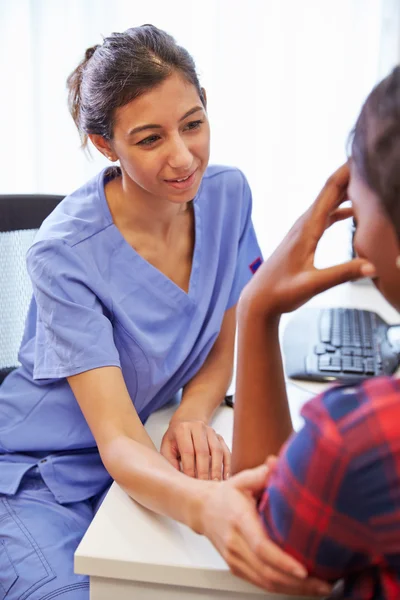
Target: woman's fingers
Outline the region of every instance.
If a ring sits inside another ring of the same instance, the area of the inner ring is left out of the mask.
[[[256,498],[265,487],[268,476],[268,468],[264,464],[256,468],[246,470],[234,476],[228,481],[212,484],[208,500],[204,506],[203,519],[203,531],[225,559],[233,573],[266,590],[300,595],[305,592],[309,595],[321,595],[330,593],[330,586],[324,582],[308,578],[306,569],[295,559],[275,545],[267,536],[256,507]]]
[[[268,565],[274,569],[301,579],[307,576],[306,570],[300,563],[287,554],[282,550],[268,538],[261,524],[261,521],[256,512],[252,515],[248,512],[241,521],[240,526],[240,534],[247,542],[252,551],[264,565]]]
[[[233,538],[232,551],[229,550],[226,558],[232,572],[236,575],[246,579],[252,583],[261,587],[269,591],[278,591],[292,589],[292,592],[297,590],[301,580],[293,577],[271,567],[263,562],[250,548],[244,539],[238,535]]]
[[[226,559],[233,573],[245,578],[255,584],[269,591],[299,595],[308,594],[321,596],[330,593],[331,586],[325,582],[315,579],[307,578],[305,569],[296,567],[294,575],[293,569],[289,572],[285,569],[281,569],[281,557],[287,557],[273,542],[267,539],[265,533],[262,529],[263,538],[267,540],[268,549],[266,553],[260,552],[260,542],[254,544],[254,537],[248,535],[247,524],[245,530],[242,526],[237,535],[232,538]]]
[[[184,423],[182,423],[176,428],[175,432],[176,442],[179,452],[181,463],[183,473],[191,477],[195,477],[195,453],[193,443],[192,435],[190,427],[186,427]]]
[[[265,461],[265,464],[268,468],[271,473],[275,470],[278,462],[278,457],[275,455],[269,455]]]
[[[210,450],[206,427],[203,423],[199,422],[192,425],[191,430],[192,440],[194,452],[195,467],[197,478],[203,480],[208,480],[210,472]],[[221,458],[220,465],[222,465],[222,456]]]
[[[200,421],[195,421],[191,422],[183,422],[176,426],[174,430],[176,443],[182,466],[182,471],[187,475],[203,480],[213,479],[214,480],[220,480],[230,474],[230,465],[231,455],[229,449],[221,436],[216,434],[214,430]]]
[[[306,569],[296,560],[287,554],[276,545],[270,541],[265,532],[258,514],[254,506],[254,511],[249,510],[244,513],[239,523],[239,529],[241,536],[245,539],[252,550],[263,562],[270,565],[275,568],[298,577],[303,578],[307,575]],[[242,492],[250,492],[254,498],[264,490],[268,475],[268,470],[265,465],[261,465],[260,467],[246,470],[233,477],[230,481],[234,487]]]
[[[211,458],[210,477],[213,480],[221,480],[222,478],[226,479],[229,477],[230,471],[231,453],[223,438],[219,435],[210,427],[208,427],[207,432],[209,446]]]
[[[176,470],[180,471],[180,465],[179,456],[173,447],[170,440],[163,440],[160,451],[161,453]]]
[[[222,446],[223,456],[223,478],[225,479],[229,479],[231,472],[231,452],[222,436],[218,435],[219,440]]]
[[[263,566],[260,570],[253,560],[250,562],[243,560],[240,556],[232,557],[230,568],[232,573],[269,592],[297,596],[306,596],[325,597],[330,594],[332,587],[326,582],[312,578],[301,580],[285,575],[280,574],[267,567]]]
[[[242,560],[238,557],[233,557],[231,561],[227,561],[229,565],[231,571],[234,575],[243,579],[250,583],[268,591],[272,591],[268,581],[264,581],[262,574],[259,574],[254,568],[252,564],[249,564]]]

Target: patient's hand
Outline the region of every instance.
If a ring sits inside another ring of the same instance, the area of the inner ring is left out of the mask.
[[[375,272],[373,265],[364,259],[356,258],[348,262],[323,269],[318,269],[313,265],[317,245],[326,229],[336,222],[351,217],[353,213],[351,208],[339,208],[347,198],[347,189],[349,178],[349,170],[347,165],[343,165],[329,178],[318,197],[310,207],[296,222],[273,254],[263,263],[245,289],[242,295],[261,313],[278,314],[293,311],[319,293],[341,283],[367,276],[373,276]]]
[[[206,535],[223,557],[234,574],[268,591],[296,595],[314,595],[323,596],[330,593],[331,587],[327,583],[308,577],[305,568],[271,541],[266,534],[257,510],[257,499],[266,486],[269,470],[266,465],[244,471],[223,482],[208,482],[201,504],[200,533]],[[275,457],[271,457],[269,461],[273,468]]]

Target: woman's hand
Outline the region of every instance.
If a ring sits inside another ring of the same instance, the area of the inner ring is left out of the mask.
[[[234,574],[270,592],[298,595],[329,595],[332,586],[322,581],[307,577],[307,572],[303,566],[273,543],[267,536],[256,508],[257,499],[265,488],[269,471],[268,466],[264,465],[253,469],[243,471],[226,481],[218,483],[210,482],[202,502],[199,532],[207,536],[225,560]],[[275,459],[271,458],[270,463],[273,469]]]
[[[297,221],[269,259],[264,262],[245,289],[243,296],[259,307],[260,311],[279,314],[295,310],[314,296],[336,285],[365,276],[373,276],[375,272],[373,265],[362,258],[356,258],[348,262],[320,270],[314,267],[314,259],[317,245],[326,229],[334,223],[352,216],[352,208],[338,208],[347,198],[347,188],[349,180],[349,169],[347,163],[341,167],[329,178],[315,202],[311,206]]]
[[[160,452],[178,471],[182,466],[182,471],[189,476],[204,480],[210,479],[215,480],[228,479],[230,472],[231,456],[230,451],[222,437],[202,421],[198,420],[181,420],[172,418],[169,427],[162,440]]]

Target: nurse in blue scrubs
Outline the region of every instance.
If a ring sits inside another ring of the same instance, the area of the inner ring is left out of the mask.
[[[85,146],[88,138],[113,164],[63,200],[43,224],[26,260],[34,289],[19,357],[21,366],[7,377],[0,390],[0,598],[40,600],[56,598],[88,600],[88,578],[73,574],[73,554],[113,479],[134,499],[157,512],[171,516],[201,532],[211,481],[230,477],[230,455],[224,440],[208,425],[213,413],[223,400],[231,379],[235,332],[235,307],[242,290],[262,261],[251,219],[251,192],[243,174],[235,168],[208,165],[210,136],[205,92],[200,86],[192,59],[170,36],[149,24],[107,37],[101,45],[90,49],[68,80],[70,109]],[[260,564],[260,547],[251,549],[254,533],[264,536],[253,505],[248,503],[255,488],[261,489],[260,470],[232,488],[243,505],[239,513],[233,500],[226,505],[226,520],[213,523],[207,535],[221,549],[240,519],[249,525],[238,537],[237,551],[245,563]],[[182,390],[182,401],[170,423],[158,454],[143,426],[148,416]],[[297,564],[265,539],[260,568],[275,561],[282,570],[292,571]]]

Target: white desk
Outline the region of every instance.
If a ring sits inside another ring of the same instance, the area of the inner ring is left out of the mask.
[[[187,600],[272,600],[276,595],[268,594],[233,576],[229,571],[227,565],[207,539],[194,533],[188,528],[168,518],[157,515],[142,507],[132,500],[114,483],[75,554],[75,568],[76,572],[90,575],[90,600],[177,600],[181,598]],[[173,404],[152,415],[146,427],[153,440],[158,447],[177,404]],[[218,409],[212,424],[230,445],[232,436],[233,410],[225,405]],[[308,399],[308,394],[294,388],[295,394]],[[300,398],[296,397],[297,405],[301,404]]]
[[[197,535],[186,527],[170,519],[156,515],[145,509],[130,498],[114,483],[111,489],[78,548],[75,555],[75,572],[90,575],[90,600],[189,600],[269,600],[286,597],[266,593],[237,578],[230,573],[226,564],[206,538]],[[391,324],[400,320],[396,311],[386,303],[372,286],[357,284],[345,284],[314,299],[312,305],[328,305],[355,306],[376,311]],[[175,406],[170,406],[151,416],[146,427],[158,446]],[[231,443],[233,410],[222,406],[217,412],[213,424],[216,430],[223,435],[227,442]],[[297,383],[288,387],[290,405],[295,425],[299,425],[298,412],[302,404],[311,396],[300,388]],[[322,384],[313,384],[306,382],[307,389],[314,393],[320,390]]]

